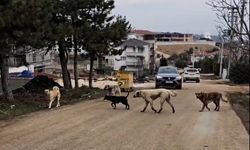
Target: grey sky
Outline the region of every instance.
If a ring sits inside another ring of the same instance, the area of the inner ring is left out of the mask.
[[[153,31],[173,32],[177,32],[199,34],[203,34],[207,32],[213,34],[217,34],[216,26],[216,22],[215,22],[217,18],[215,14],[210,7],[205,4],[206,0],[115,0],[115,7],[114,13],[119,15],[126,16],[134,28],[139,29],[145,29]]]

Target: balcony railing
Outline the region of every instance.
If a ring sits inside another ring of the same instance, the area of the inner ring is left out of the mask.
[[[144,54],[141,52],[126,52],[126,55],[129,56],[135,56],[144,57]]]
[[[141,62],[131,62],[127,61],[126,64],[128,66],[142,66],[144,64]]]

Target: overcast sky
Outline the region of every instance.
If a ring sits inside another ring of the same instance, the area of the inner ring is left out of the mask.
[[[128,17],[127,18],[135,29],[142,29],[154,31],[165,32],[176,32],[198,34],[203,34],[207,32],[217,35],[217,31],[215,27],[217,18],[215,14],[210,7],[205,4],[206,0],[115,0],[115,9],[113,13]]]

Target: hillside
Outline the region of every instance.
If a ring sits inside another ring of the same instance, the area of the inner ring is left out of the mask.
[[[157,49],[155,50],[161,52],[162,52],[169,55],[178,54],[185,52],[185,51],[190,49],[191,48],[195,49],[197,48],[199,50],[203,51],[207,51],[214,50],[212,49],[216,47],[206,44],[208,45],[204,44],[179,44],[177,45],[158,45]]]

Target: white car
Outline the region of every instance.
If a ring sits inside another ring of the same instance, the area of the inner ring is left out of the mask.
[[[183,78],[183,82],[190,81],[196,81],[198,84],[200,81],[200,74],[199,69],[195,68],[185,68],[184,71]]]

